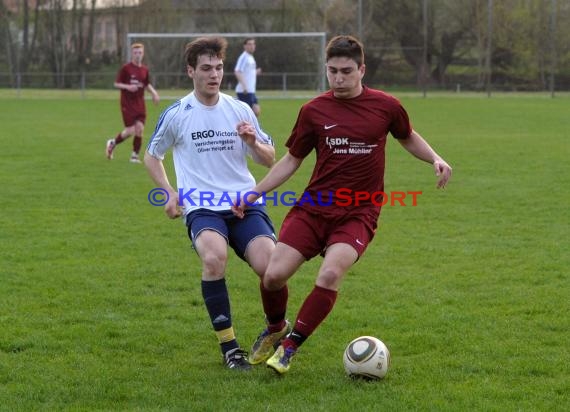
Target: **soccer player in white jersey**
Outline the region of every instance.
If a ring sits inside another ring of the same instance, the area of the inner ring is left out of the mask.
[[[261,72],[261,68],[257,67],[255,59],[253,55],[256,48],[256,43],[254,38],[246,38],[243,43],[243,51],[238,59],[234,69],[234,73],[238,82],[236,86],[236,92],[238,99],[248,104],[252,109],[257,117],[260,115],[261,109],[256,94],[256,87],[257,77]]]
[[[223,62],[227,45],[226,39],[219,37],[204,37],[187,44],[185,54],[188,75],[193,81],[194,91],[172,105],[161,114],[145,155],[145,165],[156,184],[170,195],[164,209],[168,217],[175,218],[183,215],[192,244],[201,260],[202,268],[202,295],[214,330],[218,338],[225,364],[230,369],[247,370],[251,368],[245,351],[239,346],[233,329],[229,295],[226,285],[225,276],[229,244],[241,259],[245,260],[260,278],[265,271],[276,241],[272,223],[262,204],[249,208],[245,220],[235,218],[231,210],[232,203],[255,186],[255,181],[247,166],[247,157],[251,156],[255,162],[270,168],[274,164],[275,152],[272,139],[261,129],[254,113],[246,104],[220,91],[223,74]],[[170,184],[162,162],[168,149],[172,149],[178,190],[174,189]],[[277,336],[283,337],[286,333],[285,327]]]

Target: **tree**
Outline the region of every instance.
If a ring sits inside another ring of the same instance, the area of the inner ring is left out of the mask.
[[[12,21],[12,17],[9,12],[4,3],[5,2],[0,2],[0,38],[2,41],[5,51],[6,64],[8,67],[10,75],[10,81],[13,87],[15,83],[14,76],[17,70],[14,63],[16,59],[15,52],[15,47],[13,40],[11,31]]]
[[[93,43],[95,10],[96,4],[96,0],[90,0],[90,4],[89,8],[86,0],[73,0],[71,12],[71,40],[73,47],[72,51],[76,58],[76,66],[82,71],[87,63],[89,65]],[[83,27],[87,22],[87,28]]]
[[[491,34],[487,23],[489,0],[207,0],[20,0],[0,3],[0,70],[10,73],[10,83],[15,86],[20,72],[51,71],[55,87],[63,87],[71,85],[69,73],[99,69],[94,62],[114,66],[126,56],[124,41],[126,32],[246,32],[326,31],[329,39],[336,34],[361,35],[366,51],[366,83],[423,85],[426,78],[435,85],[444,87],[451,82],[460,82],[470,87],[482,89],[487,75],[485,66],[486,46],[491,41],[493,48],[489,61],[495,85],[511,89],[547,89],[554,70],[558,84],[570,83],[570,0],[495,0],[493,10],[494,26]],[[283,42],[280,47],[259,45],[258,61],[264,69],[273,67],[275,71],[314,71],[316,57],[314,47],[298,41],[291,44]],[[182,51],[184,44],[171,42],[149,52],[149,61],[160,62],[160,69],[152,72],[183,72]],[[114,20],[117,45],[94,55],[95,26]],[[229,52],[229,62],[240,49],[234,44]],[[424,27],[424,5],[428,6],[427,23]]]
[[[426,59],[430,74],[430,78],[434,83],[445,86],[446,82],[446,70],[454,60],[468,52],[472,46],[472,32],[474,3],[470,0],[429,0],[428,6],[427,47]],[[418,83],[422,82],[422,71],[424,63],[424,19],[421,0],[403,0],[398,2],[385,2],[383,9],[377,9],[374,18],[379,26],[383,21],[387,31],[398,43],[405,61],[414,68]],[[384,16],[394,16],[386,20]]]

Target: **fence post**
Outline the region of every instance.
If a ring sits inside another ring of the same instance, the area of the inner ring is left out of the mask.
[[[485,63],[486,81],[486,85],[487,97],[491,97],[491,88],[492,70],[491,66],[492,50],[493,23],[493,0],[488,0],[488,10],[487,21],[488,25],[487,32],[486,57]]]
[[[426,98],[427,92],[428,69],[427,60],[428,38],[428,0],[423,0],[422,8],[423,26],[423,50],[422,57],[421,80],[422,86],[423,98]]]
[[[81,72],[80,79],[80,83],[81,95],[82,99],[85,99],[85,72],[83,69]]]
[[[557,50],[556,43],[557,39],[556,32],[556,14],[557,4],[556,0],[551,0],[550,27],[550,49],[551,54],[550,59],[550,67],[549,86],[551,98],[555,98],[555,76],[557,61]]]

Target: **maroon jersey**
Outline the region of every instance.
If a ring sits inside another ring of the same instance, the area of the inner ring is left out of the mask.
[[[325,92],[302,106],[291,135],[286,144],[291,155],[298,158],[305,158],[314,148],[316,152],[316,162],[312,176],[304,194],[298,194],[297,206],[322,215],[339,216],[348,213],[362,215],[377,220],[381,208],[370,200],[359,201],[358,207],[355,201],[348,203],[347,198],[359,192],[372,194],[384,190],[385,147],[388,131],[397,139],[405,139],[411,134],[412,128],[406,111],[395,97],[380,91],[364,87],[362,93],[357,97],[350,99],[339,99],[334,97],[332,91]]]
[[[131,62],[124,65],[117,74],[116,82],[121,83],[139,85],[136,93],[121,89],[121,108],[123,116],[132,117],[136,117],[140,115],[144,115],[146,112],[144,97],[144,92],[149,83],[149,73],[148,69],[145,65],[137,66]]]

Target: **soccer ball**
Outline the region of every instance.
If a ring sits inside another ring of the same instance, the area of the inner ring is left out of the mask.
[[[354,378],[363,378],[369,380],[383,379],[388,371],[390,364],[390,354],[388,349],[384,343],[377,338],[370,336],[361,336],[351,341],[346,348],[343,357],[344,367],[348,376]]]

